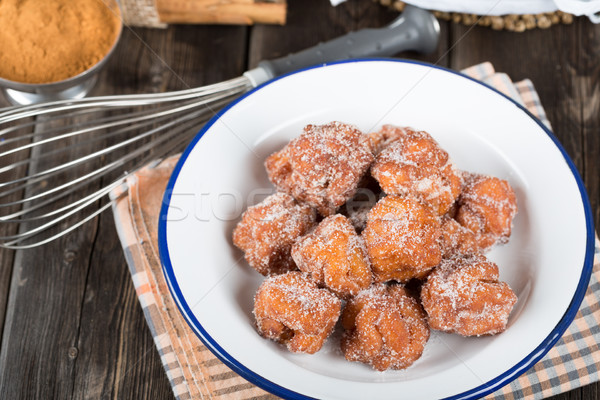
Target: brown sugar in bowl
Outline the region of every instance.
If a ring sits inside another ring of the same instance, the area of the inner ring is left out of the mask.
[[[79,0],[75,2],[68,0],[2,0],[0,6],[0,83],[7,98],[11,103],[26,104],[49,100],[56,100],[83,97],[91,88],[95,82],[95,75],[111,54],[120,36],[122,30],[121,13],[116,0]]]

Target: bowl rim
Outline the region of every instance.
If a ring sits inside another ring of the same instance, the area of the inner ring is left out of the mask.
[[[40,92],[59,91],[76,85],[92,77],[104,66],[115,50],[121,38],[125,25],[123,21],[123,14],[121,4],[116,0],[112,0],[118,11],[117,19],[119,20],[118,28],[118,32],[113,43],[107,53],[97,62],[89,68],[74,76],[58,81],[43,83],[28,83],[10,80],[0,77],[0,85],[8,89],[12,89],[25,92]]]
[[[577,288],[567,309],[558,323],[545,339],[530,353],[514,366],[492,379],[472,389],[445,398],[442,400],[477,399],[497,390],[514,380],[543,357],[562,336],[575,317],[583,300],[592,274],[595,245],[595,231],[590,202],[582,179],[574,163],[555,135],[537,118],[521,104],[488,84],[454,70],[425,62],[412,60],[387,58],[362,58],[326,63],[302,69],[282,75],[260,85],[236,99],[214,115],[197,134],[183,152],[174,169],[166,187],[158,220],[158,244],[163,273],[172,296],[188,325],[217,358],[245,379],[259,387],[283,398],[296,400],[315,399],[283,387],[261,376],[247,368],[230,355],[209,335],[196,318],[185,300],[177,282],[171,262],[168,248],[166,231],[167,227],[167,215],[174,186],[186,159],[202,137],[226,112],[251,94],[280,79],[309,70],[327,67],[333,65],[352,63],[387,62],[414,64],[447,72],[475,82],[507,99],[524,112],[548,135],[554,144],[558,148],[577,183],[585,216],[586,236],[585,256],[581,273]]]

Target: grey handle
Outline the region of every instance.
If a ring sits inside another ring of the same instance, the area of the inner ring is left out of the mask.
[[[390,56],[406,50],[413,50],[424,53],[433,52],[437,47],[439,35],[439,24],[435,17],[430,13],[424,10],[407,4],[403,13],[388,26],[377,29],[365,29],[348,34],[305,50],[278,59],[259,62],[257,69],[249,71],[245,74],[255,86],[277,76],[302,68],[334,61],[365,57]]]

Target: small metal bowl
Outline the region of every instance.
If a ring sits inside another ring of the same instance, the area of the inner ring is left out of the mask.
[[[112,46],[105,56],[97,63],[83,72],[67,79],[55,82],[40,84],[36,83],[32,84],[12,81],[0,78],[0,91],[11,105],[25,105],[50,101],[84,98],[97,82],[97,74],[106,63],[114,51],[120,39],[124,25],[121,22],[117,36]],[[115,1],[115,9],[122,15],[120,7]]]

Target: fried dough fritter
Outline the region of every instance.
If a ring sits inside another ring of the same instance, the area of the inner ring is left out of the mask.
[[[441,233],[440,219],[430,209],[414,199],[392,195],[382,198],[369,213],[366,227],[362,234],[365,240],[369,257],[371,261],[375,282],[385,282],[391,280],[405,282],[413,278],[422,278],[441,261],[441,250],[440,239]]]
[[[308,206],[297,202],[290,195],[283,193],[277,193],[268,197],[259,204],[248,208],[244,213],[241,220],[233,231],[233,241],[236,246],[244,251],[247,262],[262,275],[280,274],[292,270],[296,270],[296,266],[291,256],[291,248],[295,240],[315,225],[316,217],[315,211]]]
[[[325,341],[332,331],[340,315],[341,309],[341,301],[333,294],[326,289],[319,289],[316,283],[305,274],[298,271],[292,271],[287,273],[267,278],[259,288],[255,296],[254,314],[258,331],[264,337],[285,344],[290,351],[298,353],[307,353],[312,354],[320,350]]]
[[[513,219],[517,212],[516,196],[513,189],[507,181],[494,177],[476,174],[465,174],[465,184],[459,199],[456,220],[462,225],[474,233],[476,237],[481,250],[487,250],[496,243],[503,243],[507,241],[511,234]]]
[[[311,232],[298,240],[292,248],[292,256],[298,267],[302,271],[310,274],[313,279],[321,286],[326,287],[341,298],[347,298],[357,293],[371,284],[372,280],[371,268],[363,238],[358,235],[349,220],[340,213],[326,218]]]
[[[448,216],[443,216],[441,220],[441,225],[442,233],[441,240],[442,254],[443,258],[451,258],[457,256],[466,256],[475,254],[480,251],[479,244],[475,235],[472,231],[462,226],[454,219]]]
[[[425,318],[425,313],[416,300],[408,295],[404,288],[400,285],[375,284],[368,289],[362,291],[347,304],[342,314],[341,321],[345,331],[341,344],[342,351],[348,361],[358,361],[372,365],[374,369],[381,371],[389,369],[403,369],[413,364],[422,354],[430,333]]]
[[[280,190],[288,193],[298,200],[305,202],[318,210],[321,215],[326,216],[334,214],[337,209],[353,196],[359,182],[370,166],[374,159],[369,144],[368,138],[354,126],[338,122],[333,122],[323,125],[307,125],[301,135],[293,140],[281,150],[268,157],[265,164],[269,178],[274,185]]]
[[[393,194],[405,196],[414,196],[430,206],[438,215],[442,215],[449,211],[460,193],[461,185],[461,177],[449,158],[448,153],[440,147],[436,141],[426,132],[402,128],[395,128],[402,131],[395,140],[379,153],[371,169],[371,173],[377,180],[386,194]],[[395,129],[386,125],[385,130]]]
[[[428,277],[421,291],[421,300],[427,314],[429,325],[432,329],[456,333],[465,336],[493,335],[505,331],[510,313],[518,298],[506,282],[499,282],[499,273],[497,265],[487,259],[482,255],[476,255],[471,257],[460,257],[444,260]]]
[[[415,130],[409,127],[400,127],[389,124],[385,125],[379,130],[368,134],[370,145],[374,155],[376,156],[391,144],[395,142],[400,141],[406,136],[415,134]]]

